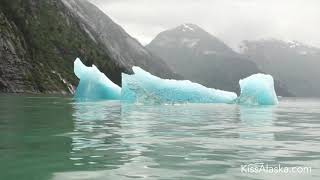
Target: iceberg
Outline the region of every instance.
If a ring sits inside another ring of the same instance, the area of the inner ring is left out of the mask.
[[[246,105],[274,105],[278,104],[278,99],[275,91],[273,78],[271,75],[259,74],[255,74],[251,76],[246,78],[239,81],[241,91],[240,96],[237,100],[238,105],[239,104]]]
[[[83,64],[79,58],[77,58],[74,63],[74,72],[80,81],[75,93],[75,98],[82,101],[107,100],[122,100],[122,102],[148,104],[163,104],[186,103],[222,103],[246,105],[274,105],[278,104],[278,99],[274,87],[274,81],[272,75],[256,74],[239,81],[241,91],[239,98],[236,93],[206,87],[188,80],[180,80],[162,79],[149,73],[138,67],[132,67],[134,74],[130,75],[122,73],[122,89],[105,76],[103,73],[98,70],[96,66],[88,67]]]
[[[75,93],[75,98],[79,100],[86,100],[84,101],[91,100],[120,100],[121,96],[121,88],[109,79],[101,72],[98,69],[95,65],[92,65],[92,67],[88,67],[83,64],[79,58],[77,58],[74,63],[74,72],[76,76],[80,79],[80,81]]]
[[[177,103],[231,103],[235,101],[238,96],[234,93],[215,89],[208,88],[199,84],[186,80],[176,80],[162,79],[151,74],[145,71],[139,67],[133,67],[134,75],[122,74],[122,88],[121,97],[124,102],[132,103],[153,104],[157,104],[166,103],[170,104]]]

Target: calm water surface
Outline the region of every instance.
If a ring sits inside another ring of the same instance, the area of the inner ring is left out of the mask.
[[[185,180],[214,179],[309,179],[320,180],[320,99],[281,99],[280,105],[272,107],[243,107],[235,105],[209,104],[164,105],[155,106],[123,105],[116,101],[108,102],[75,103],[71,98],[51,97],[35,97],[0,95],[0,180],[90,180],[143,179],[181,179]],[[263,163],[271,166],[294,167],[310,167],[313,171],[304,173],[272,173],[268,172],[252,173],[242,171],[241,166],[251,163]]]

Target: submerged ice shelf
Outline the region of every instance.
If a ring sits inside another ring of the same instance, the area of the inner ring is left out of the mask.
[[[235,103],[249,105],[274,105],[278,103],[278,100],[274,88],[274,82],[272,76],[261,74],[256,74],[242,80],[240,82],[241,93],[239,97],[233,92],[229,92],[206,87],[196,83],[186,80],[176,80],[162,79],[149,73],[138,67],[133,67],[134,74],[130,75],[126,74],[122,74],[122,89],[110,80],[94,66],[90,67],[85,66],[78,58],[73,65],[75,66],[74,72],[80,81],[75,94],[75,99],[86,100],[121,100],[127,103],[155,104],[164,103],[230,103],[228,104]]]

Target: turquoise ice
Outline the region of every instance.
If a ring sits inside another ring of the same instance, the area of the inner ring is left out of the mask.
[[[121,88],[106,77],[103,73],[98,70],[96,66],[92,65],[92,67],[88,67],[83,64],[79,58],[77,58],[74,63],[74,72],[76,76],[80,79],[80,81],[75,93],[75,98],[79,100],[104,100],[102,99],[111,100],[119,100],[121,95]]]
[[[240,96],[237,100],[238,105],[239,104],[248,105],[274,105],[278,104],[278,100],[274,87],[274,80],[272,76],[271,75],[261,74],[255,74],[251,76],[239,81],[240,86],[241,90]]]
[[[186,80],[174,80],[162,79],[151,74],[138,67],[133,67],[134,74],[132,75],[122,74],[122,100],[126,102],[133,103],[153,104],[156,103],[169,103],[167,104],[176,103],[232,103],[237,97],[236,93],[219,90],[208,88],[199,84]]]
[[[162,79],[149,73],[138,67],[133,67],[134,74],[130,75],[126,74],[122,74],[122,89],[114,83],[98,70],[96,66],[88,67],[83,64],[78,58],[74,63],[74,72],[80,81],[75,94],[76,99],[83,100],[121,100],[127,103],[156,104],[192,103],[229,103],[227,104],[237,103],[243,105],[273,105],[278,104],[277,96],[274,87],[274,81],[272,75],[256,74],[239,81],[241,92],[240,96],[237,97],[236,93],[206,87],[202,85],[186,80],[180,80]]]

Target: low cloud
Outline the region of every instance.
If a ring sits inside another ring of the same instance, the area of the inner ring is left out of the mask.
[[[233,48],[237,48],[242,40],[250,40],[274,38],[285,40],[297,40],[312,45],[320,47],[320,26],[319,22],[320,18],[320,0],[195,0],[98,0],[90,0],[125,29],[130,34],[144,44],[149,43],[159,32],[179,25],[183,23],[193,23],[198,25],[225,42]]]

